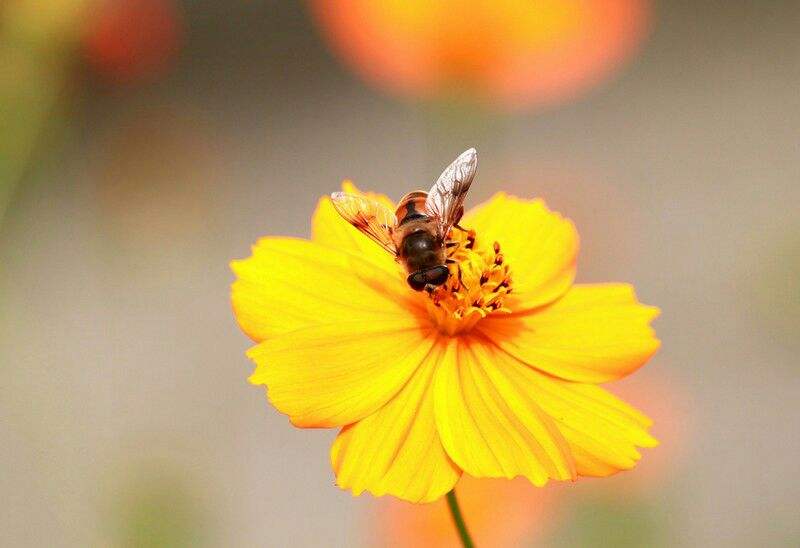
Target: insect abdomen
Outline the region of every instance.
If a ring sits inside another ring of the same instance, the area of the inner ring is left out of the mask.
[[[428,217],[425,206],[427,193],[422,191],[415,191],[405,195],[399,202],[396,210],[397,226],[401,226],[405,223],[415,220],[423,219]]]

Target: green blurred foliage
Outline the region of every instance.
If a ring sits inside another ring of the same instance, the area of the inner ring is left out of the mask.
[[[638,499],[618,500],[605,496],[577,502],[570,511],[570,515],[563,520],[562,525],[548,540],[547,545],[565,547],[625,548],[644,547],[653,548],[670,546],[668,517],[665,513],[670,509],[661,509],[654,506],[647,501]]]
[[[44,129],[61,121],[58,105],[68,83],[67,77],[80,33],[79,21],[90,0],[54,0],[44,3],[31,0],[15,0],[0,5],[0,221],[3,216],[14,188],[23,176],[31,161],[35,149],[41,138]]]
[[[127,483],[115,492],[114,499],[110,506],[111,514],[108,519],[112,526],[111,535],[115,546],[145,548],[185,547],[206,545],[206,521],[197,495],[188,482],[176,471],[170,471],[168,467],[147,469],[128,475]]]

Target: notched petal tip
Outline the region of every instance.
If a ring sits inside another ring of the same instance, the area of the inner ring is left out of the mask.
[[[357,256],[360,260],[358,274],[354,276],[353,253],[334,247],[296,238],[269,237],[260,239],[254,246],[251,256],[245,259],[231,261],[230,265],[236,277],[231,287],[231,301],[237,321],[247,335],[257,342],[300,328],[339,321],[343,318],[354,319],[404,317],[407,308],[394,297],[392,290],[403,287],[391,268],[395,266],[391,259],[388,269],[378,262],[387,258],[380,255],[374,261],[367,253]]]
[[[344,321],[298,329],[267,340],[249,351],[248,356],[258,365],[251,378],[251,382],[268,386],[268,397],[273,406],[290,417],[293,424],[301,428],[334,427],[350,424],[370,415],[389,402],[404,385],[429,354],[435,341],[420,329],[415,319],[374,319],[362,321]]]
[[[511,355],[532,367],[567,380],[595,384],[618,379],[635,371],[650,359],[661,345],[649,323],[657,315],[658,309],[640,304],[636,299],[633,287],[628,284],[579,284],[573,286],[560,300],[527,315],[484,321],[479,327],[482,333]]]
[[[648,448],[653,448],[657,447],[662,443],[649,432],[645,432],[645,435],[638,439],[637,442],[639,447]]]

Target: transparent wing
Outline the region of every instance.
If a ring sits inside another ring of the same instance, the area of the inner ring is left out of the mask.
[[[334,207],[340,215],[360,231],[368,236],[386,250],[395,256],[397,252],[392,235],[396,222],[395,214],[385,206],[373,200],[358,195],[341,192],[334,192],[330,195]]]
[[[436,183],[431,189],[426,200],[426,209],[429,215],[437,219],[442,234],[446,234],[450,227],[457,223],[463,214],[463,205],[466,194],[469,189],[475,175],[477,166],[477,151],[472,148],[463,153],[443,171]]]

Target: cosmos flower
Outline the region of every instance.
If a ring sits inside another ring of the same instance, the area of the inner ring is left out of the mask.
[[[395,94],[421,99],[465,97],[509,109],[564,102],[604,81],[633,55],[647,33],[650,10],[648,0],[451,0],[412,0],[375,2],[370,0],[312,0],[309,5],[312,14],[333,51],[357,74],[372,85]]]
[[[247,354],[257,364],[249,382],[266,387],[269,401],[299,428],[341,428],[329,454],[338,485],[356,495],[367,491],[377,496],[389,494],[411,502],[432,502],[450,491],[464,472],[474,477],[507,478],[523,476],[538,487],[550,480],[574,480],[579,476],[605,476],[633,467],[641,456],[637,449],[658,444],[649,434],[650,419],[597,385],[624,377],[642,366],[660,346],[649,324],[659,310],[639,303],[630,284],[574,284],[579,239],[573,223],[548,209],[542,200],[523,200],[500,193],[464,215],[460,223],[466,230],[450,230],[451,277],[433,293],[412,291],[394,258],[340,217],[327,197],[322,198],[313,217],[312,240],[266,236],[254,245],[251,258],[231,262],[237,278],[232,287],[232,305],[241,328],[257,343]],[[344,191],[359,193],[351,183],[345,182]],[[369,195],[391,207],[386,196]]]

